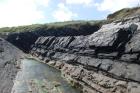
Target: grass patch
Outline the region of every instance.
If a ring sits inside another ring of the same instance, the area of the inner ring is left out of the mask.
[[[112,20],[124,19],[125,18],[137,15],[140,15],[140,7],[134,7],[132,8],[125,8],[120,10],[108,15],[107,19]]]
[[[88,25],[91,26],[96,25],[100,25],[104,23],[106,21],[104,20],[99,20],[101,21],[95,20],[91,20],[89,21],[73,21],[59,22],[52,23],[42,24],[36,24],[24,26],[10,27],[6,27],[0,28],[0,32],[26,32],[39,31],[43,30],[44,31],[45,30],[46,31],[50,29],[56,30],[54,29],[56,29],[69,27],[67,28],[73,28],[77,29],[82,26]]]

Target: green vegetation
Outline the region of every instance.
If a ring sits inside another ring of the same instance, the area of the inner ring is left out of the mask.
[[[107,19],[110,20],[115,20],[122,19],[128,17],[135,16],[136,15],[140,15],[140,7],[136,7],[132,8],[125,8],[113,13],[113,14],[108,15]]]
[[[125,8],[118,11],[114,13],[108,15],[107,19],[109,20],[95,20],[83,21],[85,20],[74,21],[58,22],[53,23],[41,24],[36,24],[24,26],[12,27],[8,27],[0,28],[0,32],[25,32],[40,31],[47,31],[51,29],[52,30],[54,30],[59,29],[59,30],[63,28],[63,29],[67,28],[71,28],[74,29],[79,30],[79,28],[85,26],[85,25],[88,26],[101,25],[107,23],[109,23],[115,20],[121,19],[132,16],[140,14],[140,7],[136,7],[132,8]]]
[[[79,29],[77,28],[85,25],[92,25],[90,26],[95,25],[100,25],[106,22],[105,21],[105,20],[96,21],[98,20],[94,21],[96,20],[92,20],[90,21],[74,21],[60,22],[51,23],[43,24],[36,24],[24,26],[12,27],[8,27],[0,28],[0,32],[28,32],[42,30],[48,31],[47,30],[51,29],[66,28],[64,27]]]

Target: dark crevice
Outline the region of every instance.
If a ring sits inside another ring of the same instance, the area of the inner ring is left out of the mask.
[[[110,73],[105,70],[101,69],[102,68],[98,69],[97,67],[92,66],[88,66],[88,67],[83,64],[79,63],[76,63],[74,64],[81,65],[86,69],[90,71],[94,71],[98,73],[100,72],[104,75],[108,77],[109,77],[119,80],[130,82],[135,82],[140,84],[140,81],[133,80],[133,79],[126,78],[122,77],[124,76],[120,77],[114,74]]]
[[[49,47],[55,39],[55,37],[52,37],[46,44],[47,47]]]
[[[116,62],[119,61],[131,64],[136,64],[140,65],[140,64],[139,60],[135,59],[137,60],[127,61],[120,59],[116,59],[115,56],[114,57],[110,56],[105,57],[107,56],[97,56],[93,54],[87,54],[86,55],[84,54],[79,53],[81,54],[77,53],[76,53],[65,51],[65,49],[60,50],[62,49],[58,49],[56,50],[44,50],[47,52],[43,53],[43,57],[45,57],[48,52],[51,51],[52,51],[56,53],[58,52],[63,53],[72,54],[78,56],[82,56],[94,58],[99,59],[111,59],[109,60],[115,61],[116,60]],[[37,52],[40,53],[41,55],[41,52]],[[74,59],[73,61],[75,62]],[[62,53],[62,55],[63,55],[63,54]]]
[[[75,40],[75,37],[71,36],[73,37],[70,37],[70,39],[66,46],[63,48],[68,48],[69,44],[74,40]]]

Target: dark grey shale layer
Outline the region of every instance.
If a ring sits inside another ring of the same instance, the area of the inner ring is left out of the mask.
[[[140,91],[140,17],[138,16],[134,16],[136,17],[133,17],[122,20],[115,21],[109,24],[106,24],[102,26],[99,30],[90,35],[84,36],[64,36],[66,37],[61,36],[61,37],[52,36],[42,37],[44,36],[39,37],[33,45],[32,45],[30,53],[43,61],[57,68],[61,69],[61,70],[63,74],[69,81],[74,82],[78,82],[75,84],[83,89],[83,93],[139,93]],[[76,84],[79,83],[79,85]]]
[[[11,93],[12,88],[14,83],[14,80],[19,68],[20,64],[20,58],[22,58],[24,56],[22,52],[11,44],[4,40],[0,38],[0,93]]]
[[[30,27],[28,29],[28,27],[24,29],[25,28],[21,29],[18,30],[22,30],[26,32],[16,32],[10,33],[6,33],[6,36],[4,32],[2,36],[2,33],[0,33],[0,36],[4,37],[5,39],[11,43],[16,46],[20,49],[23,50],[23,51],[28,53],[30,50],[30,45],[35,43],[34,42],[39,38],[37,37],[44,36],[58,36],[56,37],[61,36],[72,36],[87,35],[92,34],[92,33],[97,31],[101,26],[103,23],[98,24],[100,23],[91,24],[87,22],[88,23],[82,24],[74,24],[63,26],[58,27],[54,25],[54,27],[45,26],[43,27],[39,27],[33,30],[36,30],[34,31],[29,31]]]

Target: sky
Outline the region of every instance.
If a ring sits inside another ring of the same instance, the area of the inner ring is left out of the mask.
[[[123,8],[130,7],[134,7],[139,5],[139,0],[0,0],[0,27],[7,27],[25,25],[36,24],[40,24],[54,22],[59,22],[75,20],[99,20],[104,19],[108,16],[107,15]]]

